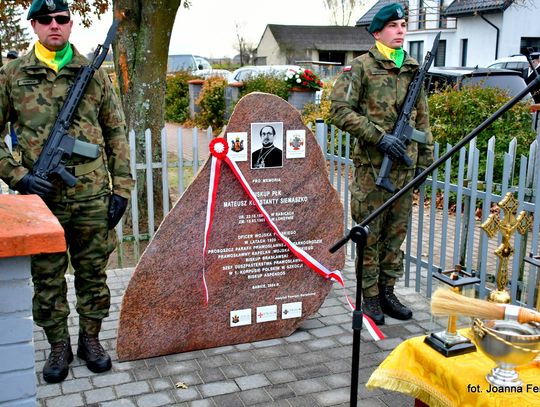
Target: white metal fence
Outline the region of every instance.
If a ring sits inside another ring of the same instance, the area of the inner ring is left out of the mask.
[[[457,264],[481,279],[476,289],[483,299],[487,290],[493,289],[498,260],[494,252],[501,242],[501,235],[490,240],[480,226],[487,218],[493,205],[499,203],[508,192],[513,192],[519,203],[517,214],[524,210],[531,215],[533,220],[531,229],[525,235],[515,234],[511,242],[515,249],[509,265],[511,294],[519,303],[533,306],[539,290],[539,269],[523,260],[524,258],[540,254],[540,216],[535,216],[540,205],[540,134],[536,140],[530,145],[528,156],[516,157],[517,140],[513,139],[504,155],[504,163],[502,183],[496,184],[493,180],[493,171],[495,159],[495,138],[490,139],[487,151],[478,151],[475,139],[456,156],[449,159],[438,169],[433,172],[418,192],[418,204],[414,208],[403,249],[405,256],[405,284],[430,297],[433,287],[432,272],[454,269]],[[348,213],[349,192],[348,183],[354,168],[350,155],[350,135],[332,127],[328,128],[323,122],[316,125],[317,138],[321,144],[327,137],[325,148],[330,171],[330,180],[345,201],[344,223],[349,230],[354,224]],[[486,172],[484,179],[479,178],[479,160],[481,153],[487,157]],[[442,156],[441,146],[435,144],[435,158]],[[457,170],[457,182],[452,182],[451,169]],[[511,183],[517,170],[519,174],[517,184]],[[353,244],[349,243],[349,253],[354,256]],[[446,145],[446,152],[452,147]]]

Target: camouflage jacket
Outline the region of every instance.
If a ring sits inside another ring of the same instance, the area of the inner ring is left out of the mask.
[[[354,139],[353,159],[356,165],[372,165],[378,168],[381,164],[383,156],[375,147],[384,132],[391,133],[407,93],[408,87],[414,76],[419,66],[418,62],[407,54],[402,66],[399,70],[393,61],[386,59],[374,45],[368,52],[353,60],[350,67],[346,67],[335,83],[331,96],[331,112],[333,124],[345,131],[349,132]],[[408,155],[418,167],[427,167],[433,162],[433,140],[429,125],[427,101],[423,89],[417,100],[416,107],[411,116],[411,126],[426,133],[427,139],[427,144],[419,144],[413,141],[408,147]],[[400,162],[394,162],[394,169],[405,168],[404,164]]]
[[[48,137],[55,120],[80,67],[90,62],[74,49],[74,55],[72,61],[57,73],[36,58],[34,50],[0,68],[0,134],[10,120],[17,134],[21,158],[20,163],[11,155],[4,142],[0,139],[0,176],[12,189],[18,181],[26,175],[37,159]],[[101,153],[96,169],[78,177],[78,181],[74,187],[69,187],[58,179],[51,180],[58,190],[52,201],[61,202],[82,201],[109,194],[111,191],[128,199],[134,183],[130,170],[129,149],[126,134],[125,118],[118,98],[106,73],[100,69],[94,75],[74,115],[73,123],[68,131],[70,135],[80,140],[99,145]],[[91,159],[73,154],[66,164],[71,167],[88,163]]]

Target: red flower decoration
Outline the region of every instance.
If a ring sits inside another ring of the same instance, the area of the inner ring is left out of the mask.
[[[290,70],[286,73],[285,78],[286,83],[292,88],[311,89],[318,90],[322,88],[322,83],[318,77],[313,71],[308,69],[301,68],[297,70]]]
[[[221,138],[215,138],[210,142],[209,147],[210,153],[215,157],[222,160],[226,157],[229,148],[227,143],[225,139]]]

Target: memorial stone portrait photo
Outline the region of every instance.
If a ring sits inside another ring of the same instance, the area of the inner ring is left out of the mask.
[[[252,123],[251,128],[251,141],[252,155],[251,168],[256,169],[282,167],[283,165],[283,123]]]

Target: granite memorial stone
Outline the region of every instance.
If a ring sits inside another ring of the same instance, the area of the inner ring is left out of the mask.
[[[315,272],[294,255],[269,225],[240,183],[229,166],[222,161],[215,200],[215,208],[205,256],[203,252],[212,167],[209,159],[189,187],[165,218],[140,260],[126,290],[121,308],[117,340],[117,353],[120,360],[131,360],[188,351],[288,336],[308,317],[316,313],[333,285],[332,281]],[[232,158],[280,233],[331,271],[343,269],[344,253],[329,254],[328,248],[343,236],[342,216],[343,208],[338,195],[329,182],[325,159],[311,131],[304,126],[297,110],[278,96],[254,92],[238,101],[224,135]],[[282,159],[278,166],[252,166],[252,152],[260,148],[282,153]],[[209,299],[206,303],[203,271]]]

